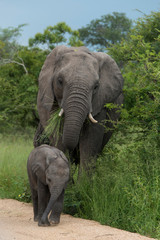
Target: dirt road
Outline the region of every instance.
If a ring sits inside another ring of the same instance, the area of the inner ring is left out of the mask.
[[[94,221],[86,220],[75,218],[69,215],[62,215],[60,224],[58,226],[42,227],[38,227],[37,224],[33,220],[32,205],[30,204],[22,203],[15,200],[5,199],[4,200],[0,199],[0,240],[151,240],[151,238],[144,237],[137,234],[132,233],[113,228],[107,226],[103,226],[98,223]]]

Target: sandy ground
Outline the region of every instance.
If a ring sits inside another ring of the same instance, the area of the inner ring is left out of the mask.
[[[0,240],[61,240],[150,240],[151,238],[144,237],[138,234],[128,232],[106,226],[101,225],[95,221],[85,220],[73,217],[69,215],[62,215],[60,224],[56,226],[43,227],[39,227],[33,220],[32,205],[30,204],[22,203],[15,200],[5,199],[4,200],[0,199]]]

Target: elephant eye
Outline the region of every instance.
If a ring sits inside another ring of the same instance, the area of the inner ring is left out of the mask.
[[[51,180],[51,179],[49,178],[47,179],[50,184]]]
[[[97,90],[99,86],[99,84],[97,83],[94,85],[93,94],[96,93]]]
[[[61,86],[63,85],[63,79],[60,77],[58,77],[57,82],[58,80],[58,85]]]

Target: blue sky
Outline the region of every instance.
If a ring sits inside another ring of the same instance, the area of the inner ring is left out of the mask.
[[[24,23],[28,24],[24,29],[20,38],[19,41],[22,44],[27,44],[30,37],[34,37],[35,33],[42,32],[48,26],[57,24],[59,22],[63,21],[67,23],[73,30],[80,28],[87,25],[90,21],[94,19],[99,18],[103,15],[110,14],[113,12],[121,12],[125,13],[128,18],[135,20],[140,17],[143,17],[143,14],[138,11],[142,11],[145,14],[149,14],[153,11],[160,11],[160,0],[42,0],[0,0],[0,28],[6,28],[10,26],[15,27],[19,25]]]

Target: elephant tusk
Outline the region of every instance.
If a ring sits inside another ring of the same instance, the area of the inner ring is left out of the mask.
[[[59,113],[58,116],[61,117],[62,116],[64,112],[63,108],[62,108]]]
[[[90,119],[92,123],[98,123],[98,121],[94,119],[91,113],[89,113],[89,119]]]

